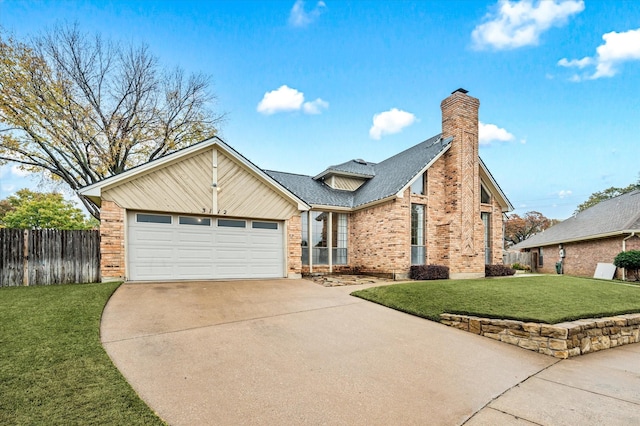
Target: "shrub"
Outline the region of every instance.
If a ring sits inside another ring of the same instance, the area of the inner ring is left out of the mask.
[[[512,268],[505,265],[485,265],[485,277],[492,277],[507,276],[514,275],[516,271]]]
[[[511,268],[517,270],[530,271],[531,269],[532,268],[528,265],[524,265],[519,263],[513,263],[511,266]]]
[[[410,278],[416,280],[426,280],[449,279],[449,269],[447,266],[437,265],[416,265],[410,267]]]
[[[628,250],[630,251],[621,252],[615,257],[613,262],[616,267],[624,268],[628,270],[632,270],[636,281],[640,281],[640,276],[639,272],[640,266],[640,250]]]

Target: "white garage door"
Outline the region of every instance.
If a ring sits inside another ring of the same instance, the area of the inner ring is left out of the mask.
[[[204,217],[136,212],[130,212],[128,216],[128,268],[130,280],[174,280],[197,279],[258,278],[276,278],[284,276],[284,222],[256,220]]]

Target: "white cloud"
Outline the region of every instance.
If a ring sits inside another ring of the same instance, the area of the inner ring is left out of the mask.
[[[513,140],[515,136],[503,128],[500,128],[494,124],[486,124],[479,121],[479,145],[489,145],[491,141],[500,141],[505,142]],[[526,144],[526,141],[522,142]]]
[[[259,103],[256,110],[262,114],[269,115],[280,112],[289,112],[302,110],[305,114],[320,114],[323,110],[328,108],[329,103],[319,98],[310,102],[304,102],[304,93],[284,85],[277,89],[264,94],[263,98]]]
[[[325,101],[318,97],[317,99],[311,102],[306,102],[302,105],[302,109],[304,113],[309,114],[319,114],[325,109],[329,108],[329,103]]]
[[[316,20],[322,13],[326,7],[325,1],[317,1],[315,8],[308,12],[305,11],[304,7],[305,3],[304,0],[297,0],[293,6],[290,12],[289,19],[289,24],[294,27],[304,27],[310,24]]]
[[[392,134],[401,132],[405,127],[409,126],[415,122],[416,118],[414,114],[396,108],[392,108],[391,110],[376,114],[373,117],[373,126],[369,129],[369,134],[371,138],[378,140],[382,137],[383,134]]]
[[[562,198],[568,197],[572,195],[572,191],[570,190],[560,190],[558,193],[559,198],[564,199]]]
[[[584,58],[577,60],[579,59],[568,60],[564,58],[558,61],[558,65],[560,66],[567,67],[576,67],[581,69],[593,63],[593,59],[589,57],[584,57]]]
[[[572,81],[581,81],[591,79],[597,79],[603,77],[611,77],[617,74],[621,65],[625,62],[640,60],[640,28],[637,29],[624,32],[610,32],[603,35],[604,44],[600,45],[596,50],[596,55],[593,57],[586,57],[579,60],[575,59],[569,60],[562,58],[558,63],[559,66],[582,69],[588,66],[595,66],[595,71],[581,75],[575,74],[569,79]]]
[[[30,171],[22,170],[19,165],[15,164],[11,167],[11,172],[14,176],[21,177],[25,177],[30,175],[32,173],[28,172]]]
[[[560,26],[566,23],[569,17],[584,10],[584,0],[540,0],[536,2],[525,0],[518,2],[506,0],[500,0],[497,5],[497,12],[486,16],[485,22],[477,26],[472,33],[472,37],[475,47],[479,49],[490,47],[497,49],[513,49],[525,46],[538,44],[540,35],[553,26]]]

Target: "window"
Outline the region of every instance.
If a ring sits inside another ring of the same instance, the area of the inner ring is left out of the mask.
[[[481,217],[484,227],[484,238],[485,260],[485,264],[492,264],[492,250],[491,221],[491,213],[482,212]]]
[[[275,222],[263,222],[253,221],[252,224],[252,228],[255,229],[262,229],[277,230],[279,225]]]
[[[302,228],[302,263],[309,266],[309,256],[311,252],[311,260],[313,265],[329,265],[329,241],[331,245],[332,264],[339,265],[347,264],[347,215],[343,213],[339,213],[316,211],[303,212],[301,216]],[[311,218],[311,236],[309,236],[309,218]],[[329,228],[329,222],[331,222],[331,228]]]
[[[481,199],[481,203],[486,204],[490,204],[491,202],[491,196],[489,192],[487,191],[483,185],[481,185],[480,191]]]
[[[217,222],[219,227],[226,227],[245,228],[247,223],[243,220],[220,219],[219,219],[218,220]]]
[[[180,216],[179,219],[179,224],[182,225],[189,225],[206,226],[210,226],[211,224],[211,219],[207,218],[190,217],[186,217]]]
[[[411,193],[413,194],[417,194],[424,195],[425,193],[425,174],[422,174],[411,186]]]
[[[542,267],[543,265],[543,249],[541,246],[539,249],[539,264],[538,266]]]
[[[416,204],[411,204],[411,265],[421,265],[426,263],[426,253],[424,231],[424,205]]]
[[[347,215],[343,213],[332,213],[333,217],[332,218],[332,260],[333,264],[340,265],[347,265]]]
[[[136,214],[136,221],[140,223],[149,223],[168,224],[172,224],[172,217],[168,215],[143,214],[142,214]]]

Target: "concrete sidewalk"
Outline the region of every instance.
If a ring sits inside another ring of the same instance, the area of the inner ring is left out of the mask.
[[[361,286],[325,288],[305,280],[250,281],[130,284],[121,285],[105,308],[101,331],[103,345],[119,369],[144,400],[171,425],[218,424],[426,424],[443,425],[520,424],[524,419],[541,424],[599,424],[606,408],[608,424],[640,422],[638,344],[568,360],[561,361],[395,311],[348,295]],[[576,376],[576,370],[597,369],[593,374]]]

